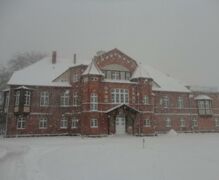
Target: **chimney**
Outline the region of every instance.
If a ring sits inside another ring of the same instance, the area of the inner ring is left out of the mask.
[[[74,64],[78,63],[76,61],[76,54],[74,54],[73,61]]]
[[[57,56],[56,51],[53,51],[52,54],[52,64],[56,64],[56,60]]]

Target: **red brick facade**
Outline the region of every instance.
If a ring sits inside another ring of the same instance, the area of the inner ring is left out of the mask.
[[[140,135],[150,135],[161,132],[166,132],[171,129],[181,132],[215,132],[219,130],[219,93],[187,92],[159,91],[153,90],[152,86],[153,78],[140,78],[134,81],[106,81],[102,75],[82,75],[88,66],[84,65],[74,66],[69,68],[69,80],[71,87],[32,86],[25,85],[23,88],[17,85],[10,85],[10,91],[5,92],[5,97],[9,96],[9,105],[4,108],[7,115],[7,136],[26,135],[59,135],[64,134],[73,135],[77,134],[86,135],[103,135],[116,133],[116,117],[122,115],[125,119],[125,131],[127,134]],[[102,70],[108,65],[117,64],[127,69],[132,75],[138,65],[134,60],[115,49],[95,58],[96,65]],[[124,103],[112,103],[112,89],[123,89],[128,90],[128,102]],[[207,107],[206,114],[199,114],[198,100],[194,99],[199,95],[206,95],[212,99],[210,101],[211,107]],[[97,94],[98,99],[97,106],[97,110],[91,112],[91,93]],[[41,92],[48,92],[49,104],[45,106],[40,105]],[[21,95],[27,91],[31,91],[30,104],[27,109],[24,105],[24,96]],[[60,98],[64,92],[67,92],[69,103],[62,107]],[[19,104],[19,111],[17,111],[15,103],[15,96],[17,90],[21,92]],[[39,128],[40,120],[43,117],[47,118],[47,122],[44,128]],[[22,117],[24,120],[23,128],[18,128],[18,117]],[[67,121],[64,128],[60,126],[62,117]],[[78,75],[76,82],[73,78],[74,74]],[[72,121],[75,118],[76,124],[73,128]],[[163,97],[168,97],[168,102],[164,102]],[[179,104],[179,96],[182,101],[181,107]],[[74,96],[76,96],[77,103],[74,102]],[[148,98],[145,104],[144,97]]]

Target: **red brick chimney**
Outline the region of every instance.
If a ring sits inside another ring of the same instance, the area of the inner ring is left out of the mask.
[[[77,61],[76,56],[76,54],[74,54],[73,63],[74,64],[78,63],[75,61]]]
[[[56,60],[57,56],[56,51],[53,51],[52,54],[52,64],[56,64]]]

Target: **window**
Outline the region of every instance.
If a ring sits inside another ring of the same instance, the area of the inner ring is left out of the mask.
[[[148,105],[149,103],[149,97],[148,96],[144,96],[143,99],[143,104],[144,104]]]
[[[169,97],[167,96],[163,96],[160,100],[160,106],[161,104],[164,108],[168,108],[169,106]]]
[[[185,126],[185,122],[184,118],[180,118],[180,127],[182,128],[187,126]]]
[[[41,91],[40,98],[40,106],[48,106],[49,104],[49,93],[47,91],[43,91],[42,93]]]
[[[96,93],[92,93],[90,97],[90,110],[93,111],[97,111],[98,109],[98,97]]]
[[[71,128],[74,128],[72,129],[78,128],[78,119],[74,118],[72,120]]]
[[[200,115],[211,115],[212,113],[212,104],[211,100],[199,100],[197,101],[198,105],[198,111]]]
[[[73,82],[75,82],[79,81],[79,77],[78,73],[74,73],[73,76]]]
[[[46,129],[48,125],[48,121],[47,117],[40,117],[39,122],[39,129]]]
[[[151,127],[151,121],[149,119],[145,119],[144,122],[144,126],[147,127]]]
[[[184,108],[184,101],[183,97],[178,97],[177,103],[177,107],[180,109]]]
[[[198,127],[198,123],[197,119],[193,118],[192,123],[192,127],[195,128],[193,127]]]
[[[60,128],[63,129],[67,129],[68,125],[68,121],[66,117],[63,115],[62,116],[60,123]]]
[[[79,104],[78,94],[79,93],[75,92],[73,94],[73,106],[78,106]]]
[[[112,103],[127,103],[129,102],[129,98],[128,91],[127,89],[113,89],[111,92]]]
[[[93,128],[98,128],[98,123],[97,119],[94,119],[94,118],[90,120],[90,127]]]
[[[172,119],[168,118],[166,120],[166,127],[171,127],[171,120]]]
[[[69,90],[66,90],[61,96],[60,105],[63,106],[69,106]]]
[[[15,98],[15,106],[19,106],[20,102],[20,91],[16,91]]]
[[[126,72],[126,80],[129,80],[131,76],[132,75],[128,72]]]
[[[218,127],[219,127],[219,118],[215,118],[215,126]]]
[[[115,80],[120,80],[120,72],[116,71],[112,71],[112,79]]]
[[[17,129],[24,129],[26,125],[26,121],[23,116],[19,116],[17,119]]]
[[[30,106],[31,94],[31,92],[29,91],[25,91],[25,100],[24,105],[26,106]]]

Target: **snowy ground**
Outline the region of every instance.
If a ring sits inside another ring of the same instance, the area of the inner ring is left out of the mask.
[[[72,137],[55,137],[21,138],[0,138],[0,180],[67,180],[71,179],[80,180],[136,180],[140,179],[157,180],[219,180],[219,134],[182,134],[175,136],[170,136],[164,135],[156,137],[145,137],[145,148],[142,148],[142,138],[129,136],[123,137],[90,138]]]

